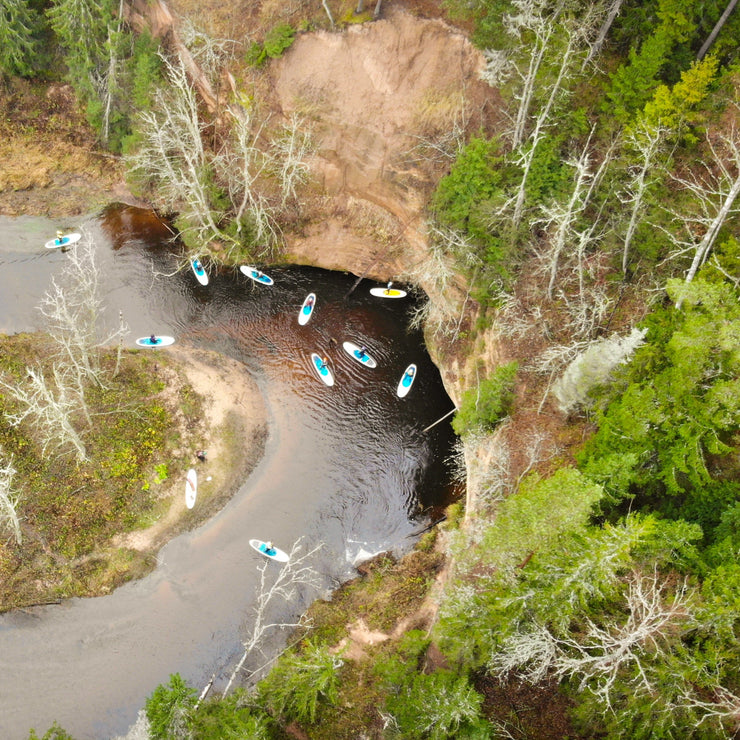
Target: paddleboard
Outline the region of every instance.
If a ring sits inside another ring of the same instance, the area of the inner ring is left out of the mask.
[[[239,269],[244,274],[256,282],[268,286],[274,283],[273,279],[259,270],[251,266],[242,265]]]
[[[196,277],[199,283],[204,286],[208,284],[209,278],[199,259],[196,257],[191,260],[191,266]]]
[[[377,362],[367,352],[361,353],[362,348],[352,342],[346,341],[342,345],[344,349],[351,357],[365,366],[370,368],[374,368],[377,366]]]
[[[327,366],[322,367],[323,362],[321,357],[316,353],[312,353],[311,358],[312,364],[320,379],[328,386],[334,386],[334,377],[331,369]]]
[[[192,509],[195,503],[197,494],[197,471],[191,468],[188,472],[186,478],[186,490],[185,495],[186,505],[188,509]]]
[[[373,296],[385,298],[402,298],[408,295],[406,291],[394,288],[387,288],[375,287],[370,289],[370,292]]]
[[[81,237],[81,233],[71,233],[65,235],[58,239],[57,238],[50,240],[45,243],[45,247],[48,249],[53,249],[68,246],[79,241]]]
[[[415,364],[410,364],[406,369],[397,387],[397,395],[401,398],[405,397],[409,392],[416,376],[416,372],[417,368]]]
[[[306,297],[299,312],[298,318],[298,322],[301,326],[307,324],[311,317],[315,307],[316,297],[315,293],[309,293]]]
[[[136,339],[136,344],[141,347],[146,347],[151,348],[167,346],[173,344],[175,341],[174,337],[166,336],[155,336],[154,341],[151,340],[151,337],[144,337]]]
[[[261,554],[270,559],[279,562],[288,562],[289,558],[288,554],[273,545],[272,549],[267,549],[267,543],[256,539],[250,539],[249,543],[251,547]]]

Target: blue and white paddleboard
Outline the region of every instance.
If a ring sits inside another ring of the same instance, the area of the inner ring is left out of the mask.
[[[377,361],[359,346],[349,341],[345,341],[342,346],[349,355],[358,362],[369,368],[375,368],[377,365]]]
[[[328,386],[334,386],[334,377],[332,372],[327,363],[325,365],[322,358],[315,352],[311,354],[311,361],[314,368],[320,379]]]
[[[81,239],[81,233],[70,233],[60,237],[50,240],[45,243],[45,247],[48,249],[53,249],[68,246],[75,243]]]
[[[398,397],[403,398],[408,394],[415,379],[417,368],[415,364],[410,364],[406,369],[397,387],[397,393]]]
[[[196,257],[191,260],[191,266],[196,277],[199,283],[204,286],[208,284],[209,278],[199,259]]]
[[[154,338],[150,337],[144,337],[136,339],[136,344],[141,347],[153,348],[167,346],[173,344],[175,341],[174,337],[168,336],[154,336]]]
[[[311,317],[315,307],[316,297],[315,293],[312,292],[307,295],[300,309],[298,317],[298,322],[301,326],[307,324]]]
[[[250,538],[249,543],[252,548],[269,559],[279,562],[288,562],[289,558],[288,554],[273,545],[260,540]]]
[[[239,268],[241,272],[254,281],[261,284],[269,286],[274,284],[273,279],[256,268],[251,266],[243,265]]]

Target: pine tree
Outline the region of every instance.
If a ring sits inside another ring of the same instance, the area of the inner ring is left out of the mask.
[[[31,8],[26,0],[4,0],[0,6],[0,72],[7,76],[18,75],[24,76],[33,73],[33,61],[37,45],[33,35],[39,20],[35,11]]]

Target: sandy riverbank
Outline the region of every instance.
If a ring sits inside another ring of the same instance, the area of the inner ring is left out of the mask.
[[[262,458],[268,433],[268,414],[262,395],[255,381],[241,363],[219,354],[178,344],[167,352],[176,362],[176,369],[167,368],[164,379],[169,392],[174,392],[179,374],[204,401],[204,418],[197,435],[183,435],[197,443],[193,449],[181,450],[180,454],[190,460],[198,472],[198,497],[192,511],[185,507],[184,480],[175,477],[163,488],[161,496],[164,512],[151,527],[117,536],[113,546],[130,548],[149,553],[155,552],[170,539],[183,531],[193,528],[213,515],[236,491]],[[207,453],[205,462],[198,461],[195,456],[196,449],[203,449]]]

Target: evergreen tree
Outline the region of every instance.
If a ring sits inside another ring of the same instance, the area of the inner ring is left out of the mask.
[[[23,76],[30,75],[33,71],[33,60],[36,53],[37,43],[33,35],[39,22],[37,14],[30,6],[27,0],[4,0],[0,6],[0,72],[7,76],[18,75]]]

